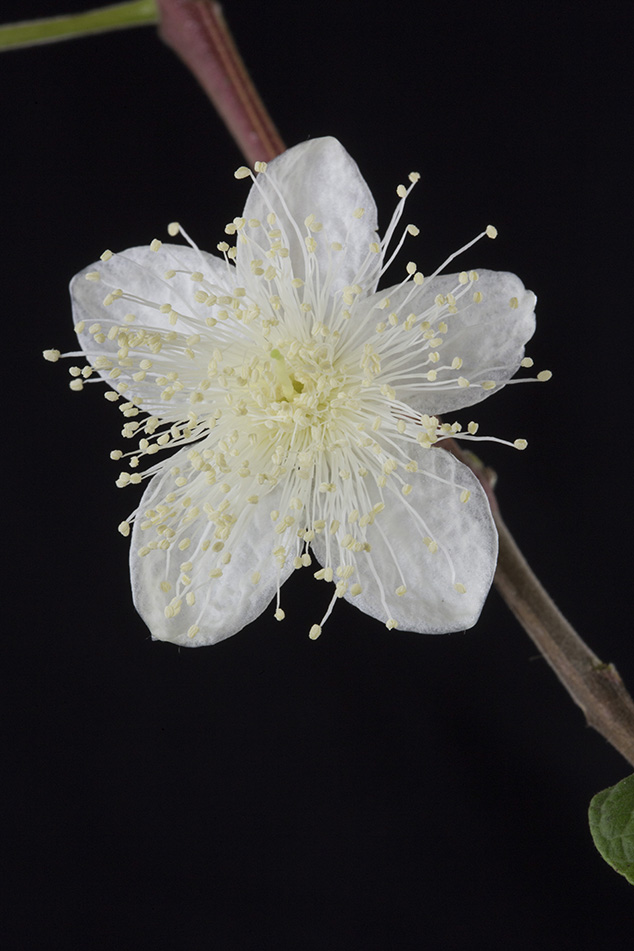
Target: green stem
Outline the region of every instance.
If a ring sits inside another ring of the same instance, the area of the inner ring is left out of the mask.
[[[128,1],[99,9],[81,13],[9,24],[0,26],[0,50],[20,48],[81,37],[87,35],[121,29],[158,23],[158,13],[155,0],[128,0]]]

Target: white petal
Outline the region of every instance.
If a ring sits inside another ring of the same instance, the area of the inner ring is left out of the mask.
[[[269,163],[264,174],[259,175],[249,194],[243,214],[246,219],[259,219],[265,226],[267,217],[273,211],[278,219],[272,227],[283,231],[283,243],[290,249],[290,260],[295,277],[306,278],[305,260],[307,253],[304,239],[312,234],[317,244],[313,254],[323,280],[327,272],[330,256],[338,270],[330,288],[333,292],[358,280],[361,266],[368,256],[371,242],[376,241],[377,213],[372,195],[355,162],[335,138],[325,137],[308,141],[290,149]],[[253,252],[250,246],[238,243],[236,260],[239,271],[248,275]],[[304,222],[311,215],[324,227],[320,232],[310,232]],[[343,251],[333,252],[329,248],[333,242],[341,244]],[[353,216],[356,209],[364,209],[361,218]],[[280,193],[286,205],[286,211],[282,207]]]
[[[154,550],[143,556],[139,554],[151,536],[141,528],[145,512],[154,508],[172,491],[179,496],[172,506],[177,510],[186,491],[175,488],[173,476],[167,471],[155,477],[144,493],[132,534],[130,554],[130,566],[134,605],[149,628],[153,639],[168,641],[187,647],[209,646],[231,636],[255,619],[265,610],[293,569],[291,559],[280,570],[271,552],[279,541],[273,530],[270,511],[279,501],[280,490],[274,490],[258,505],[249,506],[239,537],[228,542],[226,548],[232,555],[230,563],[222,566],[222,577],[209,578],[209,567],[218,564],[218,557],[209,550],[203,553],[201,546],[205,540],[214,542],[214,527],[203,513],[187,527],[185,536],[191,542],[184,551],[176,545],[168,552]],[[173,597],[181,597],[182,605],[175,617],[166,617],[165,609]],[[185,598],[188,591],[195,591],[195,604],[190,606]],[[187,454],[179,452],[171,461],[175,464],[182,463]],[[185,587],[179,582],[185,572],[192,582]],[[159,586],[167,581],[171,588],[167,594]],[[182,565],[191,561],[192,567],[183,572]],[[198,632],[190,637],[192,626],[198,626]],[[254,572],[259,572],[259,582],[254,584]]]
[[[154,412],[157,407],[168,408],[160,402],[161,385],[154,383],[152,374],[141,385],[131,378],[139,366],[126,367],[118,358],[119,344],[117,338],[109,339],[108,332],[112,326],[126,327],[132,332],[139,329],[178,333],[183,341],[195,333],[206,332],[205,319],[213,316],[217,309],[195,301],[194,294],[202,285],[191,280],[190,273],[200,271],[209,284],[219,288],[229,286],[232,294],[235,284],[235,269],[216,257],[189,247],[165,244],[155,253],[147,246],[131,248],[106,260],[94,263],[75,276],[70,285],[74,324],[84,327],[78,334],[80,344],[88,360],[94,364],[96,359],[107,356],[118,370],[116,382],[108,370],[99,370],[110,385],[128,383],[127,398],[135,400],[141,397],[148,412]],[[117,290],[143,299],[146,303],[131,300],[124,296],[104,305],[108,295]],[[180,315],[172,325],[168,314],[159,309],[161,305],[168,305]],[[187,389],[173,398],[173,405],[186,403],[191,392]],[[90,331],[99,324],[106,339],[97,344]],[[156,370],[160,372],[176,369],[172,364],[161,367],[162,359],[159,355],[154,361]],[[227,321],[222,328],[223,333],[230,333],[233,322]],[[88,280],[85,275],[99,272],[100,280]],[[131,313],[136,319],[128,324],[124,318]],[[164,273],[175,270],[176,274],[168,280]]]
[[[399,629],[429,634],[446,633],[468,629],[476,623],[493,579],[497,556],[497,534],[486,495],[474,474],[443,449],[416,450],[411,451],[419,466],[419,472],[408,476],[413,487],[409,495],[384,491],[385,508],[368,529],[367,538],[371,545],[371,552],[357,554],[358,573],[351,581],[358,580],[364,590],[357,596],[345,595],[346,599],[366,613],[384,622],[393,617],[397,621]],[[325,545],[321,536],[312,543],[317,557],[322,564],[325,557]],[[422,540],[427,535],[439,546],[433,554]],[[472,493],[467,502],[459,501],[464,488]],[[403,584],[408,588],[403,596],[394,593]],[[464,585],[466,591],[460,594],[453,584]]]
[[[405,299],[413,290],[411,281],[401,288],[388,288],[364,304],[369,305],[389,297],[389,311],[398,312],[401,324],[411,312],[430,320],[433,328],[442,320],[448,328],[437,348],[440,357],[439,364],[427,363],[429,348],[416,331],[410,331],[409,348],[403,346],[400,327],[382,334],[380,350],[382,373],[397,390],[397,398],[419,412],[437,416],[476,403],[492,394],[492,390],[477,386],[461,387],[456,382],[459,375],[473,384],[495,380],[502,387],[516,372],[524,355],[524,346],[535,331],[535,294],[525,289],[519,278],[512,273],[481,270],[477,281],[470,285],[460,285],[457,275],[441,275],[417,288],[406,303]],[[446,305],[435,306],[435,297],[453,292],[456,296],[457,314],[448,313]],[[436,383],[426,383],[425,373],[435,367],[450,367],[455,357],[463,361],[457,371],[439,369]],[[367,320],[373,327],[382,311],[368,311]],[[480,304],[473,301],[474,292],[483,295]],[[397,379],[390,379],[390,373],[399,374]]]

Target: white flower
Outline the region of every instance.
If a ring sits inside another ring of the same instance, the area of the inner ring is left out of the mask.
[[[225,229],[236,248],[220,243],[221,258],[207,254],[194,246],[153,244],[103,258],[75,277],[71,285],[76,330],[91,367],[71,369],[73,389],[102,376],[112,388],[105,397],[119,401],[132,451],[111,453],[128,464],[116,483],[121,486],[152,476],[136,513],[119,526],[124,535],[133,523],[130,561],[135,605],[155,638],[190,646],[208,645],[232,635],[254,619],[275,599],[274,616],[283,619],[279,589],[294,569],[305,566],[330,585],[324,617],[304,619],[314,639],[340,596],[392,627],[431,634],[460,630],[475,624],[495,572],[497,538],[487,499],[474,475],[447,452],[432,446],[461,428],[436,417],[480,401],[507,382],[517,369],[534,328],[534,297],[513,274],[482,271],[426,278],[411,264],[402,283],[377,293],[377,282],[407,235],[419,232],[410,224],[390,251],[406,197],[418,176],[398,188],[399,202],[383,240],[378,239],[375,202],[355,163],[335,139],[323,138],[292,148],[268,165],[258,164],[243,214]],[[145,455],[155,464],[141,473],[137,466]],[[472,439],[477,427],[471,422],[463,436]]]

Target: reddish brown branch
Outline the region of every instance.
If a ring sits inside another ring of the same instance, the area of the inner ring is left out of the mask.
[[[573,699],[582,709],[589,723],[598,731],[634,766],[634,704],[613,665],[602,663],[561,614],[524,559],[501,517],[493,489],[494,475],[469,453],[465,453],[451,439],[442,444],[475,472],[487,492],[499,533],[500,545],[495,585],[511,610],[537,646]],[[161,15],[160,35],[196,76],[218,111],[250,164],[258,160],[268,161],[284,150],[284,144],[251,81],[223,18],[220,6],[210,0],[157,0]]]
[[[572,698],[583,711],[589,724],[603,736],[634,766],[634,703],[614,666],[601,661],[565,619],[528,565],[503,520],[493,491],[494,475],[471,453],[464,452],[452,441],[447,440],[444,444],[456,457],[469,466],[479,479],[488,495],[499,536],[499,555],[494,584],[512,612],[536,645]]]
[[[249,76],[224,19],[220,5],[209,0],[157,0],[161,18],[159,33],[166,44],[172,48],[196,77],[211,100],[247,160],[252,165],[256,160],[268,161],[284,151],[285,147]]]

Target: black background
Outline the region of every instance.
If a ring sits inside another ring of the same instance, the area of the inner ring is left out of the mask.
[[[213,250],[225,223],[241,211],[245,188],[231,174],[243,160],[195,82],[149,28],[4,55],[0,60],[2,99],[2,323],[4,394],[4,634],[9,753],[5,755],[11,944],[18,948],[297,949],[603,949],[626,946],[634,917],[634,892],[593,850],[585,817],[590,796],[631,772],[625,761],[592,731],[494,591],[475,630],[439,638],[389,631],[341,601],[317,643],[305,636],[328,600],[324,590],[299,572],[285,588],[285,624],[266,616],[214,648],[184,650],[151,641],[128,596],[127,545],[115,528],[136,502],[114,486],[120,417],[95,389],[71,394],[65,367],[42,362],[43,348],[73,349],[67,280],[101,253],[164,237],[167,222],[178,218],[202,246]],[[476,247],[459,265],[515,270],[538,295],[538,331],[527,352],[555,374],[548,385],[510,387],[475,411],[483,431],[530,441],[525,453],[493,445],[480,448],[499,475],[498,497],[507,521],[537,573],[591,646],[634,687],[631,617],[631,277],[632,139],[631,18],[614,5],[415,3],[326,2],[319,5],[227,0],[224,11],[260,90],[289,145],[322,134],[336,135],[357,160],[377,199],[383,227],[390,218],[397,186],[412,168],[422,172],[407,213],[422,228],[415,257],[426,272],[492,221],[501,235]],[[2,4],[6,20],[82,8],[82,3],[28,0]]]

